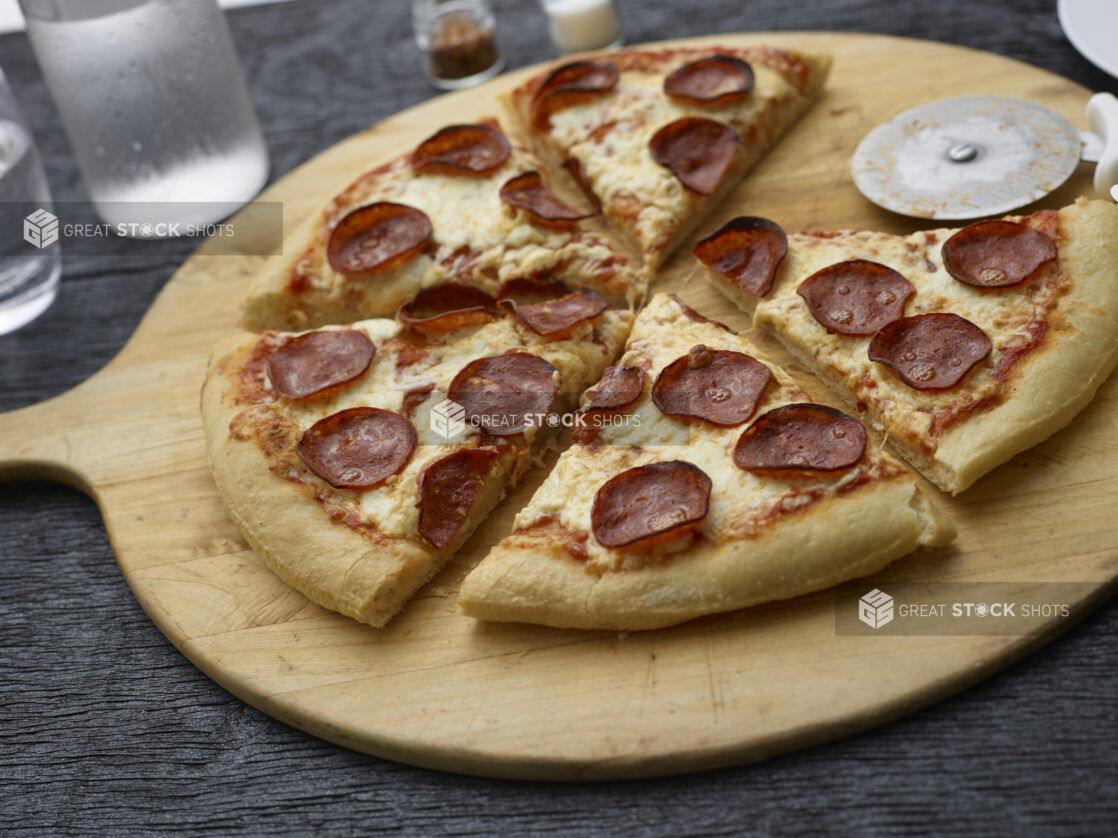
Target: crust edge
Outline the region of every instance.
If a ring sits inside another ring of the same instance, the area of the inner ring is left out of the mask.
[[[1074,231],[1061,248],[1061,259],[1075,283],[1055,311],[1060,341],[1026,359],[1018,369],[1016,380],[1030,379],[1026,398],[1021,398],[1016,388],[1005,401],[955,425],[944,434],[935,452],[930,454],[898,437],[887,433],[890,447],[919,472],[944,491],[956,495],[1017,454],[1040,443],[1070,423],[1089,402],[1118,364],[1118,262],[1102,243],[1118,241],[1118,208],[1107,202],[1082,198],[1060,210],[1061,229]],[[820,379],[847,408],[857,411],[857,400],[837,377],[789,339],[767,316],[758,323],[807,369]],[[705,275],[721,293],[752,317],[759,299],[708,270]]]
[[[821,502],[801,515],[792,516],[756,538],[702,547],[665,564],[629,571],[608,571],[599,577],[589,573],[553,539],[513,535],[499,544],[463,582],[457,605],[461,614],[483,620],[529,622],[564,628],[634,630],[661,628],[710,614],[725,612],[822,590],[849,579],[869,575],[919,547],[930,549],[947,544],[956,532],[919,487],[914,476],[906,473]],[[790,570],[787,556],[805,559]]]
[[[1020,367],[1015,380],[1029,382],[1024,394],[1015,387],[1004,402],[948,430],[944,435],[933,458],[933,469],[951,493],[964,491],[985,474],[1018,453],[1035,446],[1069,424],[1090,401],[1118,363],[1118,259],[1107,254],[1118,240],[1118,207],[1110,203],[1079,198],[1075,204],[1059,210],[1061,229],[1072,231],[1061,251],[1061,260],[1074,284],[1055,310],[1059,318],[1050,334],[1059,341],[1035,354]]]
[[[500,500],[514,464],[510,461],[503,464],[504,473],[496,473],[476,502],[460,534],[441,550],[427,548],[415,541],[386,538],[375,542],[341,525],[327,522],[319,503],[295,490],[272,472],[254,442],[231,439],[228,424],[240,410],[223,399],[227,381],[222,370],[239,368],[237,361],[255,342],[256,336],[237,335],[220,342],[212,352],[201,403],[207,453],[213,477],[231,518],[255,553],[279,578],[315,603],[379,629],[389,622],[420,587],[433,577]],[[286,560],[285,556],[299,556],[299,561]]]

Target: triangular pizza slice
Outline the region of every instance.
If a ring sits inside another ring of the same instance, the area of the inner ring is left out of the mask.
[[[960,493],[995,467],[1064,427],[1087,404],[1118,362],[1118,205],[1081,199],[1073,205],[1020,217],[983,221],[958,229],[932,229],[906,235],[846,231],[785,234],[775,222],[759,218],[736,218],[698,243],[693,252],[707,266],[710,279],[835,391],[851,409],[871,421],[905,459],[946,492]]]
[[[399,320],[371,320],[299,333],[270,332],[232,337],[215,348],[203,393],[202,409],[211,468],[227,507],[249,543],[276,574],[317,603],[374,626],[383,626],[462,544],[532,461],[532,445],[548,437],[547,414],[568,408],[620,350],[633,318],[629,310],[605,310],[601,298],[583,289],[547,301],[509,298],[487,307],[467,286],[437,286],[434,293],[443,306],[403,307]]]
[[[643,297],[648,281],[603,227],[587,220],[597,213],[584,198],[577,207],[553,192],[538,160],[525,148],[509,141],[496,120],[486,119],[474,124],[445,126],[408,152],[362,175],[324,205],[285,242],[284,252],[269,259],[255,280],[242,307],[242,323],[249,331],[270,328],[297,330],[392,314],[421,290],[448,281],[469,285],[492,295],[506,282],[557,279],[587,286],[613,300],[634,301]]]
[[[538,154],[554,169],[564,168],[601,203],[604,214],[643,258],[646,269],[653,272],[788,129],[820,93],[830,68],[830,57],[762,46],[751,48],[640,48],[567,62],[518,86],[505,99]]]
[[[517,518],[514,533],[501,541],[464,581],[458,602],[461,612],[480,619],[531,622],[564,627],[634,630],[667,626],[697,617],[824,589],[843,580],[872,573],[916,548],[943,545],[954,531],[939,515],[911,473],[878,446],[856,419],[811,400],[791,379],[746,339],[689,309],[676,297],[660,294],[638,316],[623,356],[585,396],[573,443]]]

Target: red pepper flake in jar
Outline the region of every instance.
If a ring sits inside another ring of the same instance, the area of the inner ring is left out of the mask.
[[[413,10],[417,44],[427,54],[429,75],[434,86],[451,89],[466,86],[493,76],[501,69],[501,57],[495,42],[495,19],[484,0],[452,0],[448,2],[436,0],[415,0]]]

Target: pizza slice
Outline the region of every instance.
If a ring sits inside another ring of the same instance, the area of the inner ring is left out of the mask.
[[[566,63],[515,88],[505,100],[541,158],[555,169],[562,167],[600,202],[604,214],[643,258],[646,269],[654,271],[805,111],[820,92],[830,69],[830,58],[768,47],[733,49],[713,47],[629,50]]]
[[[710,279],[860,414],[865,414],[905,459],[946,492],[960,493],[995,467],[1064,427],[1087,404],[1118,362],[1118,206],[1081,199],[1072,206],[1027,216],[978,222],[958,230],[934,229],[903,236],[869,232],[785,233],[772,220],[738,217],[697,244],[694,253],[708,267]]]
[[[676,297],[660,294],[637,317],[624,355],[584,397],[576,439],[516,520],[514,533],[500,542],[464,581],[458,602],[461,612],[478,619],[529,622],[564,627],[634,630],[667,626],[697,617],[824,589],[846,579],[872,573],[918,547],[938,547],[953,538],[953,528],[939,516],[912,474],[871,440],[858,420],[814,402],[746,339],[692,311]]]
[[[590,206],[576,207],[553,192],[538,160],[526,149],[508,141],[495,119],[484,120],[476,124],[447,126],[409,152],[362,175],[315,214],[285,244],[284,253],[270,258],[255,280],[242,307],[242,326],[253,331],[269,328],[297,330],[391,314],[421,290],[448,281],[471,285],[493,295],[502,283],[517,280],[556,279],[590,287],[612,299],[634,301],[642,297],[648,282],[608,234],[585,220],[597,213]]]
[[[584,289],[544,301],[510,298],[485,308],[469,286],[437,286],[441,311],[404,305],[397,320],[376,319],[300,333],[275,332],[231,337],[215,349],[203,393],[202,410],[212,472],[230,513],[255,551],[282,579],[319,604],[376,627],[383,626],[469,536],[531,462],[531,446],[547,436],[546,414],[574,404],[579,394],[619,352],[633,318],[628,310],[606,310],[600,297]]]

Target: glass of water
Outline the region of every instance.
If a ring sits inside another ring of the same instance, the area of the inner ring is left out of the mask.
[[[98,214],[117,231],[138,225],[204,225],[221,220],[254,197],[266,182],[269,166],[268,153],[224,14],[214,0],[18,0],[26,18],[29,37]]]
[[[58,242],[58,219],[54,216],[47,181],[30,131],[0,68],[0,335],[12,331],[36,318],[51,304],[57,293],[61,267]]]

